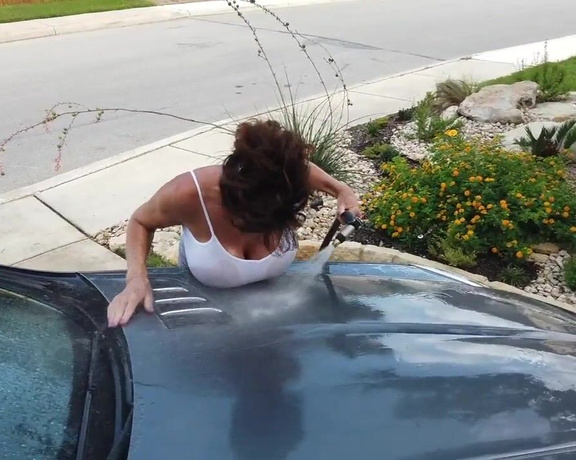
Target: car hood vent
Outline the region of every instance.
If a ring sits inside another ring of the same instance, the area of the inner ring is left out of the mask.
[[[231,319],[229,315],[213,305],[211,301],[205,297],[202,293],[190,291],[190,288],[179,285],[172,285],[162,282],[158,282],[153,286],[155,310],[157,315],[166,327],[171,328],[194,325],[217,324],[227,323]]]

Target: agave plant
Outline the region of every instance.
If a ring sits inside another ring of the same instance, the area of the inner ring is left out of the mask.
[[[526,127],[526,137],[516,139],[514,143],[524,149],[539,157],[547,157],[554,156],[570,148],[576,144],[576,120],[570,120],[559,126],[549,127],[543,127],[538,137],[536,137],[529,127]]]
[[[442,82],[437,83],[433,101],[432,102],[432,109],[437,113],[441,113],[448,108],[452,106],[458,106],[469,96],[479,90],[479,85],[472,81],[448,79]]]

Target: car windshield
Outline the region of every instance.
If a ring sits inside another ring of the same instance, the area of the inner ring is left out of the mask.
[[[91,347],[90,336],[73,321],[62,313],[45,305],[0,289],[0,459],[44,459],[69,458],[75,455],[79,434],[87,382]]]

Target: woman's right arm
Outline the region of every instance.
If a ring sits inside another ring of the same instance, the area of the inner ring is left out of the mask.
[[[108,308],[108,327],[114,327],[127,324],[137,307],[142,304],[147,311],[153,312],[153,292],[148,277],[146,262],[151,246],[155,231],[159,228],[182,224],[182,217],[192,213],[194,208],[196,189],[192,182],[190,174],[183,174],[175,178],[163,186],[145,203],[136,210],[130,219],[127,227],[126,248],[127,271],[125,289],[114,298]]]

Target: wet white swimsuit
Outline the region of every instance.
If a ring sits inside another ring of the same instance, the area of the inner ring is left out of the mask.
[[[229,253],[222,245],[216,236],[196,176],[192,170],[191,174],[195,182],[205,218],[210,230],[211,236],[207,242],[201,242],[197,240],[189,229],[185,227],[182,228],[182,237],[180,249],[180,264],[188,267],[194,277],[207,286],[222,288],[231,288],[263,280],[283,274],[295,259],[297,249],[281,252],[273,253],[259,260],[248,260],[236,257]]]

